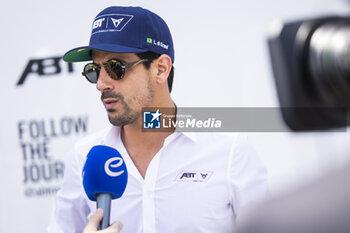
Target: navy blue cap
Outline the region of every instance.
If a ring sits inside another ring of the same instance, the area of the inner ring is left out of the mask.
[[[63,57],[64,61],[69,62],[88,61],[92,60],[91,53],[91,49],[114,53],[138,53],[150,51],[159,54],[168,54],[174,63],[174,51],[172,37],[169,28],[163,19],[156,14],[146,9],[139,7],[125,7],[113,6],[105,9],[96,16],[92,24],[92,30],[89,45],[75,48],[67,52]]]

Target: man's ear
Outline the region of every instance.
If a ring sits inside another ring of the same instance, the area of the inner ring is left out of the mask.
[[[156,80],[158,83],[162,83],[166,82],[172,67],[172,61],[170,57],[167,55],[163,54],[157,58],[156,61]]]

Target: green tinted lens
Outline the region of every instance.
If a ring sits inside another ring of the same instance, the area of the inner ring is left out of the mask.
[[[125,72],[125,68],[123,64],[119,61],[115,59],[110,59],[106,64],[106,69],[111,78],[115,80],[119,80],[123,77]]]
[[[86,78],[92,83],[96,83],[100,72],[100,67],[95,64],[92,63],[85,65],[83,73]]]

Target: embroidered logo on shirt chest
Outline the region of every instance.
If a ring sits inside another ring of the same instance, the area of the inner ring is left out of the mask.
[[[214,172],[208,171],[193,171],[183,170],[178,175],[177,174],[176,181],[183,182],[207,182],[210,178],[213,173]]]

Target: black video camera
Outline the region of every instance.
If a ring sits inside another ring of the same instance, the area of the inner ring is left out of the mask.
[[[275,80],[283,117],[288,126],[293,130],[298,131],[304,131],[321,130],[337,128],[345,128],[349,123],[347,111],[350,104],[350,18],[342,17],[324,17],[312,19],[304,20],[282,24],[276,24],[273,29],[268,41]]]

